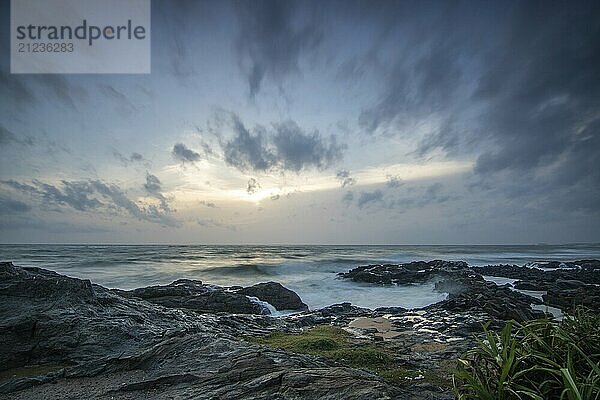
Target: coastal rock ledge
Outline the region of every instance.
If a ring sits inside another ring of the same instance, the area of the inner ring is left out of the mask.
[[[433,281],[438,290],[449,294],[447,299],[424,308],[409,310],[399,307],[388,307],[371,310],[344,303],[310,311],[297,294],[274,281],[247,287],[221,287],[183,278],[170,284],[129,290],[110,290],[87,280],[72,278],[41,268],[19,267],[9,263],[0,263],[0,397],[8,399],[224,399],[266,400],[271,399],[360,400],[386,399],[453,400],[451,372],[460,356],[473,347],[484,323],[497,330],[510,319],[521,321],[546,315],[539,308],[553,303],[566,311],[577,305],[598,307],[597,286],[600,262],[593,260],[558,268],[527,266],[477,269],[464,262],[436,261],[363,266],[341,275],[345,278],[376,284],[420,284]],[[488,279],[494,274],[515,276],[514,284],[498,285]],[[518,281],[544,286],[546,292],[517,289]],[[267,313],[273,309],[299,311],[275,319]]]
[[[72,278],[39,268],[21,268],[9,263],[0,263],[0,396],[4,399],[170,399],[179,398],[210,399],[349,399],[362,400],[398,398],[395,390],[374,373],[346,367],[327,359],[290,353],[257,345],[241,339],[246,335],[257,335],[284,328],[285,322],[259,315],[199,313],[187,307],[167,307],[110,290],[86,280]],[[171,287],[166,292],[173,294]]]

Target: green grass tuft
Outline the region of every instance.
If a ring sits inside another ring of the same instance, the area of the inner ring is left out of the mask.
[[[274,332],[268,335],[260,337],[246,337],[245,339],[250,342],[301,354],[307,354],[319,356],[337,361],[342,365],[369,370],[379,375],[390,382],[397,383],[403,383],[410,382],[416,379],[431,380],[436,384],[448,386],[448,382],[439,379],[434,375],[408,369],[401,367],[395,359],[392,351],[376,344],[359,344],[353,343],[349,334],[341,328],[329,325],[321,325],[310,329],[300,334],[294,334],[279,332]]]

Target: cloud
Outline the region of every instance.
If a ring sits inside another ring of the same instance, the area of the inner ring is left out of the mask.
[[[339,170],[336,174],[336,178],[340,181],[341,185],[341,187],[351,186],[355,184],[356,184],[357,180],[351,176],[349,171],[347,170]]]
[[[533,193],[554,198],[554,208],[566,197],[588,209],[591,205],[590,199],[600,199],[600,174],[597,162],[600,158],[598,139],[600,128],[600,83],[597,72],[600,68],[600,5],[595,2],[580,2],[566,9],[559,2],[537,3],[516,2],[507,7],[472,8],[458,3],[441,11],[432,9],[426,4],[410,8],[406,23],[382,33],[390,42],[411,44],[385,48],[386,61],[377,72],[385,77],[379,97],[360,113],[358,123],[364,131],[374,135],[384,134],[419,138],[415,154],[422,157],[440,153],[446,156],[476,159],[475,174],[481,188],[488,187],[498,195],[528,197]],[[437,28],[423,32],[422,26],[433,26]],[[600,202],[596,202],[595,210],[600,212]],[[377,42],[374,51],[381,50]]]
[[[130,101],[130,99],[125,94],[118,90],[113,86],[109,84],[98,84],[97,86],[100,92],[115,106],[115,110],[124,116],[128,116],[134,112],[138,112],[138,107]]]
[[[67,205],[79,211],[87,211],[93,209],[99,208],[102,204],[99,200],[92,196],[96,190],[92,182],[84,181],[79,181],[72,182],[66,181],[62,181],[63,189],[46,183],[36,181],[40,192],[44,201],[61,205]]]
[[[218,208],[216,204],[215,203],[202,200],[202,201],[199,202],[199,204],[209,208]]]
[[[299,63],[302,56],[316,49],[322,41],[323,35],[321,28],[314,21],[314,16],[303,18],[293,2],[285,2],[274,0],[255,2],[244,2],[236,3],[240,29],[236,44],[238,61],[246,77],[252,99],[259,92],[264,80],[268,78],[278,84],[289,75],[296,75],[300,73]]]
[[[424,197],[423,204],[427,204],[431,202],[443,203],[451,199],[451,196],[442,193],[443,186],[440,182],[429,185],[427,188]]]
[[[362,209],[369,206],[374,203],[382,202],[383,198],[383,194],[382,190],[378,189],[371,192],[361,192],[359,197],[357,201],[357,206]]]
[[[123,212],[140,220],[171,226],[180,226],[179,222],[170,216],[171,211],[166,203],[161,202],[160,206],[152,205],[140,205],[128,198],[124,191],[114,184],[110,184],[99,180],[71,181],[62,180],[60,186],[34,180],[31,185],[12,180],[0,182],[13,189],[38,199],[44,203],[70,207],[78,211],[94,213],[101,212],[111,214]]]
[[[461,197],[457,195],[449,193],[445,189],[443,183],[436,182],[425,186],[410,187],[400,195],[395,198],[388,201],[387,207],[391,209],[396,209],[402,211],[415,208],[421,208],[437,204],[443,204],[447,202],[459,200]]]
[[[4,93],[9,93],[11,98],[15,103],[22,104],[26,104],[30,105],[36,101],[36,97],[34,96],[33,92],[23,81],[7,71],[0,71],[0,85]]]
[[[16,140],[16,138],[14,134],[3,126],[0,126],[0,144],[7,144]]]
[[[351,191],[347,191],[342,198],[342,201],[348,205],[352,203],[354,199],[354,193]]]
[[[244,172],[253,171],[261,172],[272,171],[287,171],[298,172],[313,168],[320,170],[328,168],[342,159],[346,146],[337,142],[336,136],[323,137],[319,131],[306,132],[295,122],[291,120],[273,124],[271,129],[258,125],[251,132],[242,122],[236,114],[230,112],[228,122],[233,132],[233,138],[225,139],[225,133],[216,133],[220,138],[221,145],[226,163]]]
[[[257,192],[261,187],[258,181],[254,178],[250,178],[248,181],[247,188],[247,193],[249,194],[253,194]]]
[[[386,186],[393,189],[401,187],[404,183],[400,177],[396,175],[387,175],[386,178],[387,179]]]
[[[232,115],[233,130],[235,135],[233,139],[225,143],[223,147],[225,162],[230,165],[242,171],[254,170],[255,171],[265,171],[271,169],[277,160],[271,150],[267,148],[267,141],[265,129],[257,126],[253,136],[236,115]]]
[[[21,201],[12,199],[10,198],[0,197],[0,214],[6,214],[10,215],[14,213],[23,213],[27,212],[31,210],[31,206]]]
[[[0,124],[0,145],[7,145],[13,143],[24,145],[32,146],[34,143],[33,138],[30,137],[20,138],[13,132]]]
[[[112,155],[117,159],[125,166],[127,167],[130,163],[135,163],[142,162],[145,160],[144,159],[143,155],[137,152],[132,152],[129,156],[125,156],[115,149],[112,150]],[[143,164],[149,164],[151,163],[147,162]]]
[[[172,156],[177,160],[182,162],[182,163],[199,161],[201,158],[200,154],[188,148],[185,144],[181,143],[176,143],[173,148],[172,152]]]
[[[146,175],[146,182],[142,185],[146,192],[159,201],[159,207],[163,212],[168,213],[173,211],[170,206],[169,201],[162,192],[162,186],[161,182],[158,177],[147,172]]]
[[[66,106],[70,109],[76,111],[78,110],[77,105],[87,99],[87,91],[82,87],[57,74],[10,74],[8,65],[0,62],[0,86],[2,90],[10,99],[16,103],[30,107],[48,101]]]
[[[223,228],[234,231],[237,229],[234,225],[224,223],[220,221],[210,218],[208,219],[198,219],[197,222],[198,225],[209,228]]]
[[[61,221],[54,221],[42,220],[38,218],[24,217],[26,218],[11,218],[4,221],[0,226],[0,231],[9,232],[14,233],[15,230],[26,230],[36,232],[42,231],[50,233],[67,234],[74,234],[106,232],[109,232],[109,229],[97,226],[83,225],[74,224]]]
[[[135,152],[132,152],[129,158],[130,160],[135,162],[138,161],[142,161],[144,156],[139,153]]]
[[[160,193],[161,189],[161,183],[158,177],[147,172],[146,177],[146,182],[143,186],[146,191],[151,194],[155,194]]]
[[[274,125],[275,132],[272,138],[272,142],[275,148],[275,153],[283,170],[289,170],[297,172],[303,169],[314,167],[318,169],[323,169],[328,167],[341,160],[343,156],[344,145],[338,144],[335,136],[330,136],[328,140],[321,137],[320,133],[316,130],[311,133],[306,133],[293,121],[289,121]]]

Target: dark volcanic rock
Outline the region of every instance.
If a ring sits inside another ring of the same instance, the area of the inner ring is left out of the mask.
[[[437,260],[427,262],[423,261],[418,261],[402,264],[392,264],[359,266],[346,273],[340,273],[339,276],[351,279],[356,282],[361,282],[385,284],[400,284],[423,283],[428,281],[438,276],[445,275],[454,271],[466,268],[468,264],[460,262]]]
[[[228,291],[220,287],[208,285],[204,285],[201,281],[181,279],[168,285],[139,288],[131,291],[124,291],[118,290],[114,292],[126,297],[136,297],[153,303],[172,308],[184,308],[193,310],[197,312],[206,313],[222,312],[248,314],[269,314],[268,309],[251,300],[245,295]]]
[[[308,310],[308,307],[295,292],[286,288],[279,283],[275,282],[268,282],[266,283],[261,283],[248,287],[242,289],[236,292],[249,296],[255,297],[272,305],[277,310],[297,310],[301,311]]]
[[[498,286],[494,283],[486,281],[479,275],[465,272],[460,272],[436,284],[437,290],[449,292],[448,299],[430,306],[426,309],[443,309],[451,311],[481,311],[485,312],[495,319],[524,321],[545,316],[541,311],[533,310],[530,304],[541,304],[540,300],[513,290],[506,286]]]
[[[571,310],[575,307],[582,305],[594,309],[600,309],[600,301],[598,295],[600,280],[600,260],[579,260],[571,262],[562,262],[552,261],[532,263],[528,266],[510,266],[504,265],[477,267],[471,269],[481,275],[497,276],[520,280],[514,283],[514,288],[522,290],[545,291],[548,292],[543,296],[544,303],[566,310]]]
[[[331,361],[310,356],[296,355],[251,344],[236,337],[280,329],[288,323],[281,320],[257,315],[227,314],[201,314],[185,308],[169,308],[134,297],[127,298],[100,286],[35,268],[18,268],[9,263],[1,263],[0,271],[0,371],[15,378],[0,381],[0,397],[8,399],[143,399],[152,398],[237,399],[352,399],[361,400],[397,398],[396,392],[373,373],[340,366]],[[154,287],[137,293],[151,298],[174,297],[176,291],[186,291],[185,286],[200,285],[196,282],[179,282],[167,289]]]
[[[561,282],[557,282],[557,286],[554,288],[550,288],[543,297],[545,303],[562,309],[563,310],[573,310],[580,306],[584,306],[593,310],[600,310],[600,287],[596,285],[590,285],[584,284],[576,285],[573,280],[565,284],[566,280]]]
[[[481,275],[468,268],[467,263],[436,260],[428,262],[417,262],[394,265],[365,266],[356,268],[340,276],[363,282],[404,284],[423,283],[436,278],[440,280],[436,284],[436,290],[449,293],[448,299],[435,304],[425,309],[442,309],[457,312],[484,312],[496,319],[522,321],[543,316],[544,314],[531,308],[531,304],[540,304],[540,300],[512,290],[508,287],[499,287],[494,283],[485,281]]]
[[[472,270],[477,273],[483,275],[516,279],[538,285],[539,290],[547,290],[546,287],[550,287],[553,283],[559,279],[568,280],[578,280],[591,284],[600,284],[600,261],[596,260],[582,260],[571,262],[562,263],[554,262],[538,262],[534,263],[529,266],[503,265],[498,265],[479,267],[472,267]],[[548,265],[552,265],[553,270],[544,270],[537,267],[547,268]],[[559,268],[560,264],[564,267]]]

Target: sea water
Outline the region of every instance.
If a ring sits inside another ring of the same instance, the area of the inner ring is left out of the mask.
[[[11,261],[20,266],[34,266],[49,269],[68,276],[89,279],[93,282],[111,288],[130,289],[149,285],[166,284],[181,278],[197,279],[207,283],[226,286],[235,285],[245,286],[268,281],[276,281],[293,290],[313,309],[341,302],[350,302],[354,305],[371,308],[394,306],[410,308],[421,307],[443,300],[447,294],[435,292],[433,283],[417,285],[387,286],[359,283],[339,278],[337,274],[361,265],[440,259],[446,260],[465,261],[471,265],[506,264],[522,265],[533,261],[546,260],[566,261],[589,258],[600,259],[600,244],[580,244],[576,245],[496,246],[246,246],[184,245],[0,245],[0,261]]]

